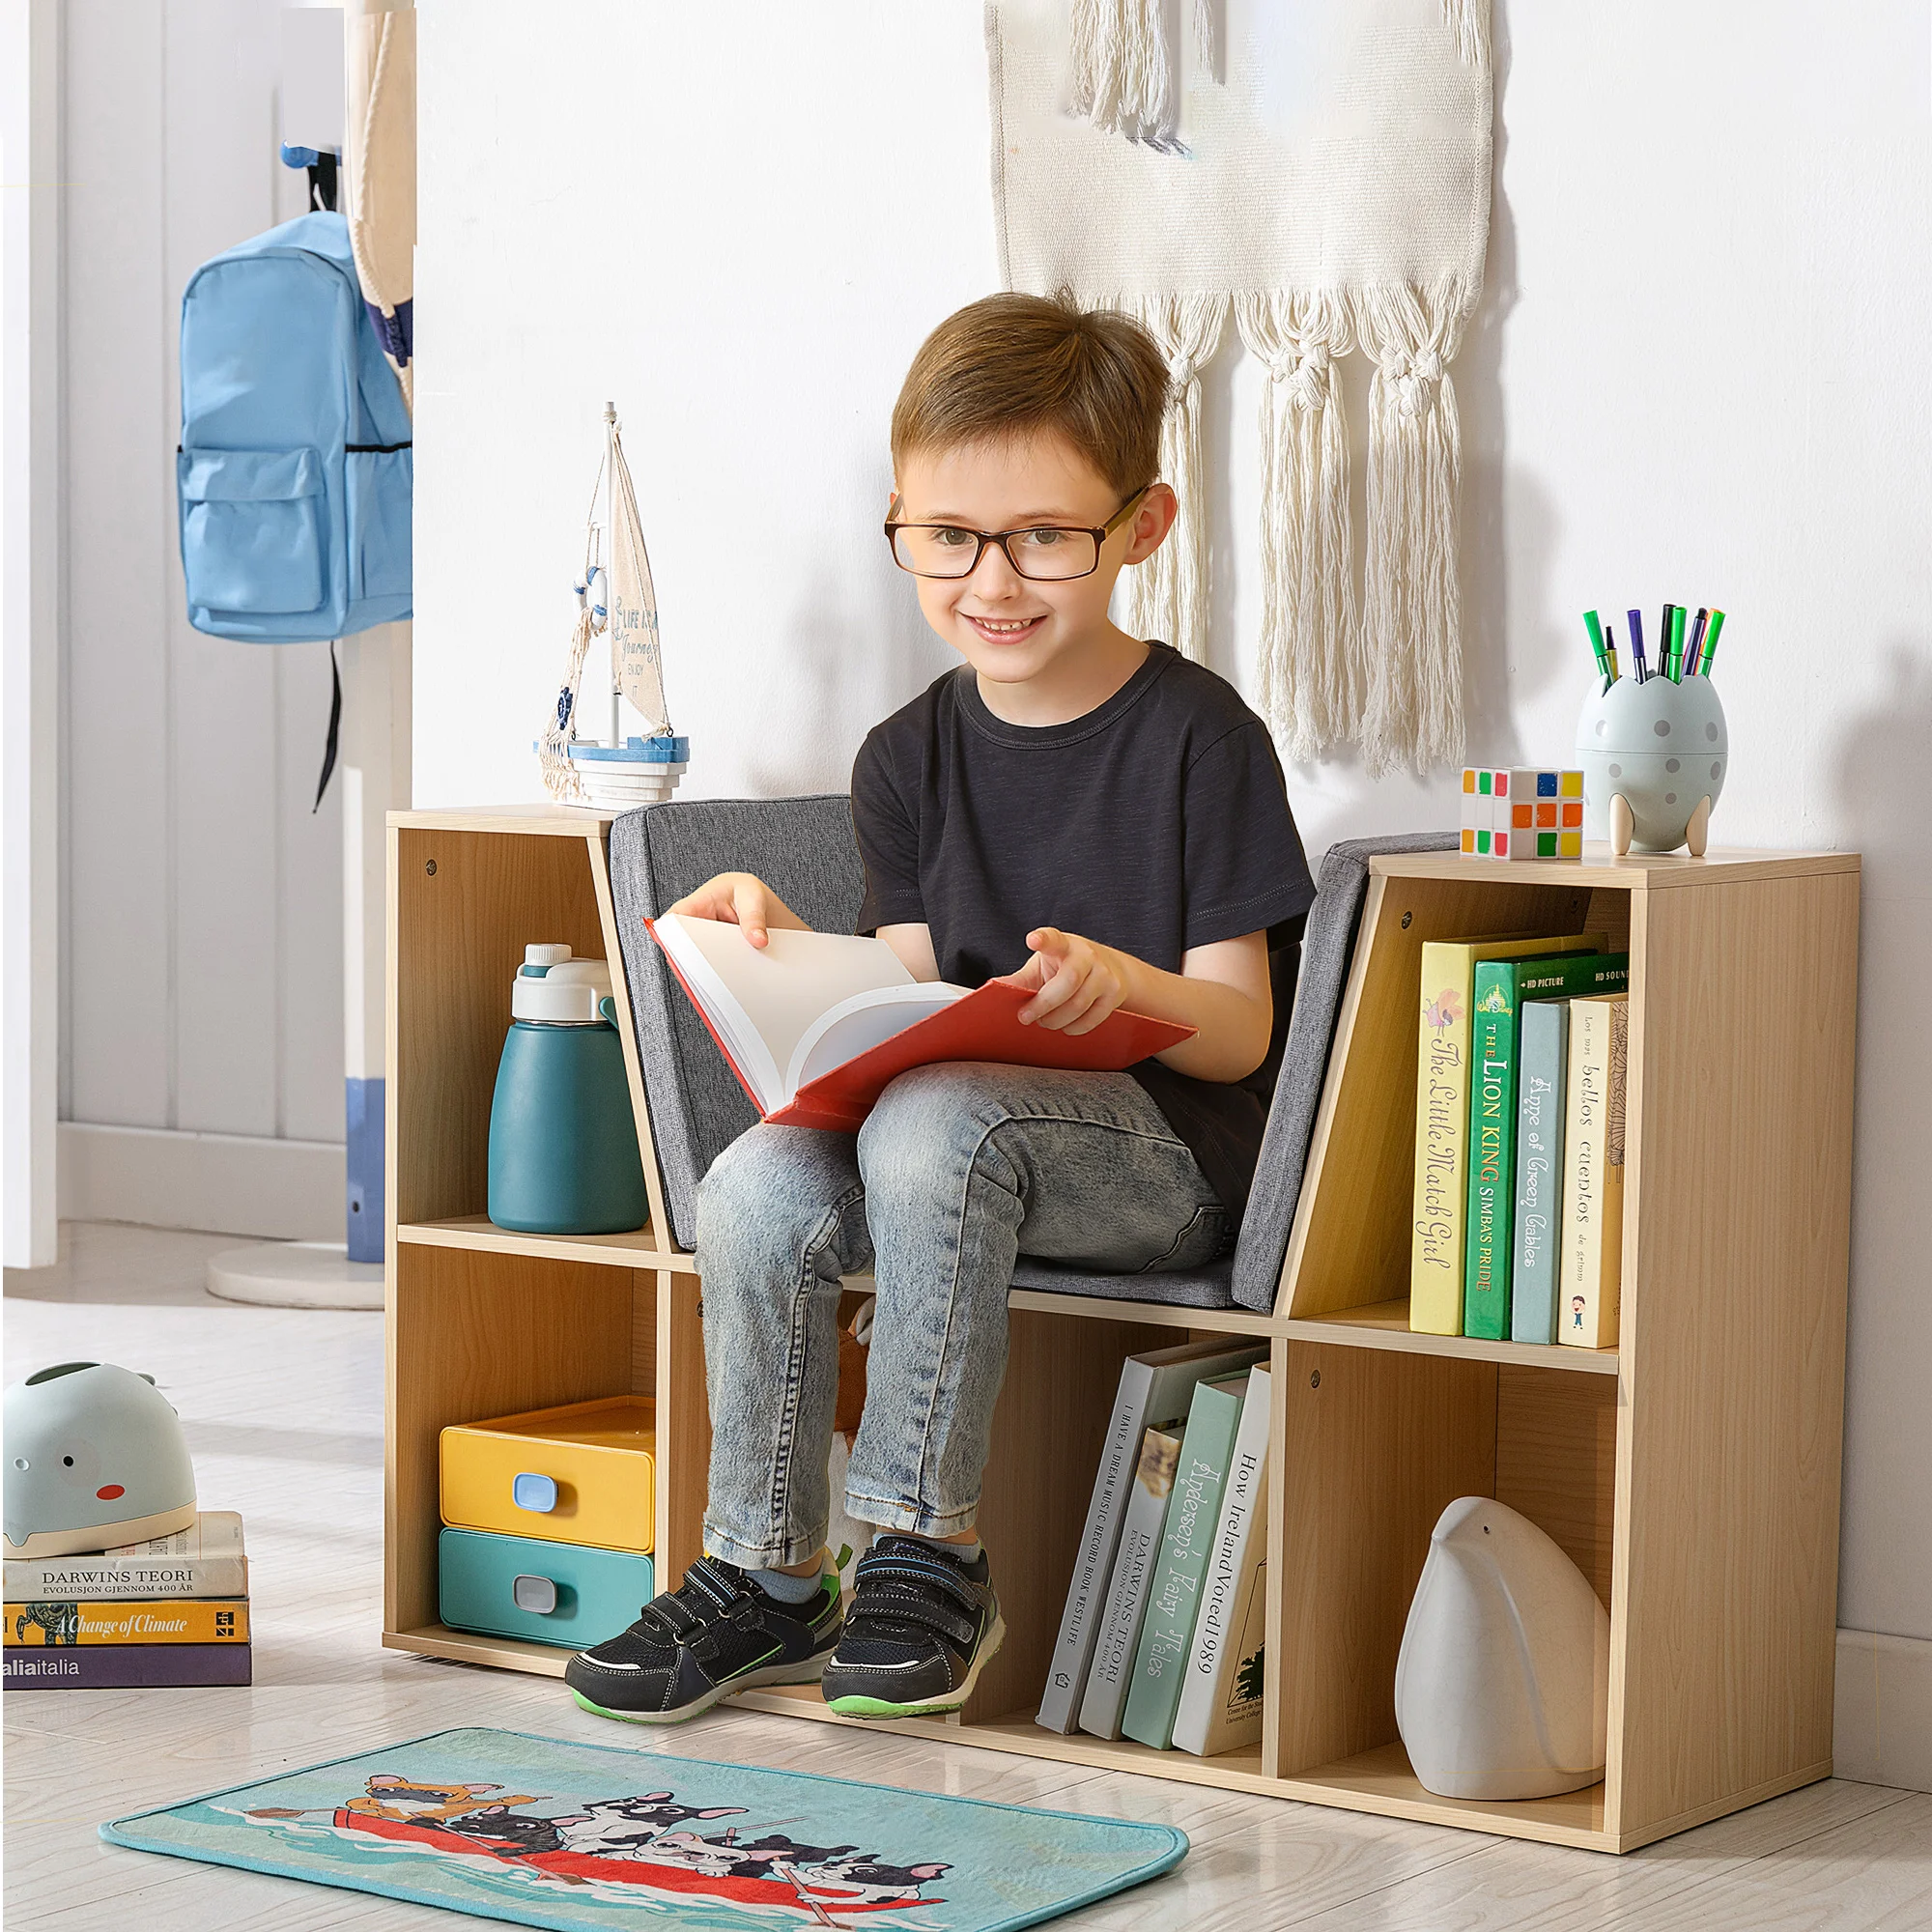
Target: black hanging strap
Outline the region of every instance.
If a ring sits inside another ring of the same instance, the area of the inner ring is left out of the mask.
[[[336,640],[330,639],[332,696],[324,759],[312,816],[318,810],[337,760],[342,703],[342,688],[336,655]]]

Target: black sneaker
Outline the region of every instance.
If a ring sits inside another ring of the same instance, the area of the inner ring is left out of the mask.
[[[998,1651],[1006,1634],[984,1551],[969,1565],[918,1537],[884,1533],[857,1567],[855,1595],[841,1637],[822,1675],[827,1706],[844,1716],[883,1718],[942,1714],[959,1709],[969,1697],[986,1662]]]
[[[578,1705],[598,1715],[638,1723],[673,1723],[695,1716],[738,1691],[762,1686],[817,1683],[843,1626],[837,1577],[824,1578],[819,1594],[804,1605],[781,1604],[735,1565],[707,1555],[690,1566],[678,1589],[657,1596],[623,1634],[570,1659],[564,1677]]]

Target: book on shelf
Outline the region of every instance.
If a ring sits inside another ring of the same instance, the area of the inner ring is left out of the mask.
[[[1628,984],[1628,954],[1583,953],[1535,960],[1477,960],[1472,981],[1468,1157],[1467,1242],[1462,1333],[1497,1341],[1511,1335],[1511,1280],[1515,1227],[1514,1205],[1518,1080],[1518,1047],[1520,1016],[1538,1000],[1616,991]]]
[[[1147,1429],[1171,1427],[1187,1415],[1195,1387],[1203,1380],[1224,1377],[1265,1358],[1265,1346],[1195,1343],[1127,1357],[1123,1363],[1115,1406],[1110,1417],[1037,1721],[1044,1728],[1065,1735],[1075,1730],[1095,1644],[1104,1595],[1119,1544],[1126,1492]]]
[[[1541,938],[1510,936],[1425,942],[1421,949],[1415,1172],[1412,1225],[1410,1326],[1413,1331],[1449,1335],[1462,1333],[1465,1245],[1470,1022],[1474,968],[1480,959],[1539,957],[1554,953],[1603,952],[1605,943],[1601,932]]]
[[[1161,1532],[1181,1445],[1179,1435],[1165,1429],[1150,1427],[1144,1437],[1128,1498],[1079,1718],[1080,1729],[1111,1741],[1122,1736],[1121,1721],[1136,1654],[1152,1569],[1159,1552]]]
[[[1207,1556],[1219,1521],[1223,1487],[1248,1378],[1244,1374],[1196,1385],[1185,1424],[1122,1723],[1122,1734],[1157,1749],[1171,1748],[1174,1720],[1193,1637]]]
[[[5,1604],[4,1647],[9,1649],[111,1645],[245,1643],[250,1637],[248,1605],[244,1599],[177,1599],[42,1601]]]
[[[9,1602],[70,1602],[87,1599],[243,1598],[249,1593],[242,1517],[234,1512],[206,1511],[185,1530],[104,1551],[40,1558],[4,1559],[4,1599]]]
[[[1566,1074],[1570,1010],[1567,999],[1534,1001],[1522,1009],[1520,1027],[1517,1169],[1511,1295],[1511,1339],[1519,1343],[1552,1344],[1556,1341],[1557,1298],[1561,1255],[1564,1119],[1567,1100]]]
[[[1557,1340],[1562,1344],[1596,1349],[1613,1347],[1617,1343],[1620,1300],[1629,996],[1617,994],[1575,999],[1570,1003],[1565,1135],[1564,1232]]]
[[[0,1667],[8,1690],[172,1688],[249,1685],[252,1677],[252,1645],[247,1641],[228,1643],[144,1643],[9,1648],[0,1653]]]
[[[1213,1756],[1257,1742],[1263,1719],[1265,1620],[1266,1503],[1271,1383],[1269,1370],[1256,1366],[1249,1374],[1226,1480],[1221,1512],[1208,1556],[1194,1638],[1173,1725],[1172,1745],[1199,1755]]]
[[[941,982],[919,982],[882,939],[771,928],[767,948],[753,948],[733,923],[671,914],[645,924],[727,1062],[765,1122],[855,1132],[887,1084],[913,1067],[953,1060],[1117,1072],[1192,1037],[1192,1028],[1121,1009],[1085,1035],[1018,1021],[1033,993],[997,979],[972,990]]]

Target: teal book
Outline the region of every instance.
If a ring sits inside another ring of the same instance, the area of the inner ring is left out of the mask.
[[[1547,999],[1530,1002],[1521,1009],[1519,1025],[1516,1195],[1511,1291],[1511,1338],[1519,1343],[1555,1344],[1558,1296],[1567,1057],[1570,1008],[1567,1000]]]
[[[1628,954],[1590,954],[1476,961],[1470,1013],[1468,1181],[1463,1334],[1479,1339],[1503,1340],[1512,1336],[1511,1289],[1514,1240],[1519,1015],[1528,1002],[1622,991],[1628,984]]]
[[[1222,1493],[1247,1379],[1244,1374],[1195,1387],[1164,1521],[1158,1565],[1150,1589],[1121,1734],[1158,1749],[1171,1749],[1174,1722],[1192,1643],[1203,1575],[1219,1520]]]

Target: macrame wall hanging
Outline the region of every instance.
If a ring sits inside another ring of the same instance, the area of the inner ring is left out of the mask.
[[[1372,774],[1460,764],[1464,742],[1457,533],[1460,437],[1449,367],[1481,289],[1491,199],[1492,86],[1487,0],[1190,0],[1190,31],[1171,38],[1172,9],[1152,0],[997,0],[987,8],[997,229],[1008,286],[1122,309],[1146,323],[1168,358],[1175,384],[1162,440],[1163,473],[1180,497],[1180,518],[1168,543],[1132,575],[1130,625],[1201,659],[1208,636],[1208,521],[1203,497],[1200,374],[1233,330],[1268,370],[1261,414],[1262,604],[1256,684],[1260,706],[1297,761],[1356,742]],[[1357,348],[1371,360],[1364,565],[1356,598],[1347,435],[1335,363]]]

